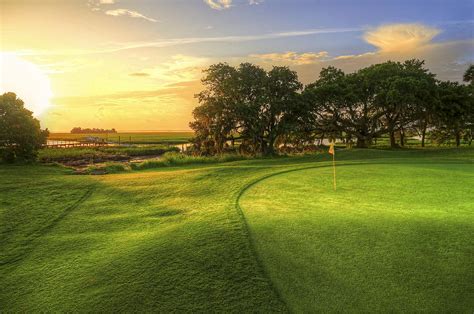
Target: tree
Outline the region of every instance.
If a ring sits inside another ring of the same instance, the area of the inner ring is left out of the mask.
[[[295,117],[296,108],[298,105],[298,93],[301,89],[302,85],[298,80],[296,72],[291,70],[287,67],[275,67],[267,73],[265,78],[263,101],[258,103],[261,106],[254,108],[257,113],[258,121],[256,125],[258,126],[257,134],[260,142],[260,147],[262,155],[271,155],[275,154],[275,143],[277,138],[288,132],[296,122]],[[250,118],[248,117],[242,117],[242,120]]]
[[[436,121],[436,127],[435,134],[439,141],[445,141],[453,137],[455,138],[456,146],[460,146],[460,144],[463,133],[468,132],[472,127],[473,122],[472,119],[474,110],[472,96],[469,87],[458,83],[449,81],[447,82],[439,82],[439,92],[440,100],[437,104],[434,112]]]
[[[374,84],[374,80],[370,75],[369,70],[365,69],[360,70],[356,73],[346,74],[340,70],[333,67],[329,67],[321,70],[320,78],[314,83],[307,86],[308,92],[312,97],[314,111],[313,114],[319,116],[321,127],[323,131],[330,132],[335,136],[342,136],[353,137],[357,139],[357,147],[361,148],[368,147],[374,138],[386,132],[381,121],[385,113],[384,108],[380,106],[375,102],[376,88]]]
[[[469,84],[474,85],[474,65],[471,64],[466,71],[463,76],[463,81],[466,82],[471,83]]]
[[[429,107],[433,102],[436,88],[434,76],[423,68],[424,62],[417,60],[409,60],[403,63],[389,61],[381,64],[376,64],[347,75],[340,70],[333,67],[329,67],[322,70],[319,79],[314,83],[307,86],[303,95],[306,100],[312,103],[311,113],[308,117],[322,137],[343,138],[348,142],[355,136],[358,147],[368,147],[374,139],[388,132],[390,139],[391,147],[397,147],[395,135],[398,131],[401,135],[401,144],[403,144],[403,138],[404,130],[413,125],[416,120],[426,120]],[[426,123],[423,123],[423,135],[426,131]]]
[[[436,82],[433,74],[429,73],[424,67],[424,62],[416,59],[408,60],[403,63],[395,62],[387,62],[369,67],[370,72],[372,72],[372,84],[377,87],[376,94],[376,102],[385,109],[385,114],[383,120],[390,138],[391,147],[394,148],[398,146],[395,139],[395,132],[400,133],[400,143],[403,147],[403,139],[405,130],[409,128],[413,128],[420,131],[422,139],[422,146],[424,146],[426,131],[432,110],[432,106],[436,101]]]
[[[343,71],[334,67],[330,66],[321,70],[319,79],[313,83],[306,86],[302,94],[303,104],[299,117],[301,121],[300,124],[301,133],[306,133],[305,137],[309,139],[319,138],[321,142],[325,138],[330,138],[334,139],[340,137],[343,132],[339,124],[339,103],[343,102],[343,97],[341,87],[346,76]]]
[[[298,102],[299,91],[302,87],[298,80],[296,72],[290,70],[286,67],[275,67],[268,72],[257,66],[247,63],[242,63],[237,69],[223,63],[213,65],[205,71],[206,75],[202,80],[205,89],[197,95],[200,105],[193,110],[194,121],[189,124],[195,132],[196,136],[194,140],[196,147],[210,153],[213,149],[217,153],[221,153],[227,141],[237,134],[242,141],[240,149],[252,153],[259,152],[264,155],[270,155],[275,153],[277,139],[284,134],[293,122],[294,112]]]
[[[37,152],[46,141],[49,132],[46,130],[41,130],[39,121],[32,116],[32,112],[26,109],[22,100],[18,98],[15,94],[10,92],[3,94],[0,98],[0,144],[1,158],[6,161],[14,161],[15,159],[34,160],[37,156]]]
[[[237,73],[236,69],[224,63],[212,65],[205,71],[205,77],[201,80],[206,89],[196,95],[200,105],[193,110],[194,121],[190,123],[190,127],[194,130],[196,135],[193,141],[198,150],[203,150],[206,154],[221,153],[227,140],[236,128],[235,105],[235,86],[237,79]]]

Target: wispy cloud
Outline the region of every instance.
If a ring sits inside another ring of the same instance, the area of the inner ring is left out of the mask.
[[[231,8],[233,5],[233,0],[202,0],[211,8],[217,10],[222,10]],[[249,5],[258,5],[264,2],[264,0],[247,0]]]
[[[151,22],[157,22],[157,20],[146,16],[136,11],[129,10],[125,9],[115,9],[113,10],[109,10],[105,11],[106,16],[107,15],[116,16],[128,16],[134,18],[139,18],[144,19]]]
[[[115,0],[88,0],[87,2],[87,6],[88,6],[94,11],[100,11],[101,9],[101,5],[108,5],[115,4]]]
[[[319,61],[323,60],[328,57],[328,51],[323,51],[315,53],[314,52],[300,53],[294,52],[288,51],[290,52],[280,53],[258,54],[253,54],[249,57],[260,59],[267,62],[276,63],[281,63],[293,65],[303,65],[312,64]]]
[[[323,34],[336,33],[359,32],[364,30],[364,28],[322,28],[320,29],[313,29],[297,31],[281,32],[253,35],[219,36],[221,37],[194,37],[172,38],[159,40],[139,42],[131,42],[111,44],[102,46],[105,48],[86,50],[44,51],[34,51],[28,50],[18,51],[14,52],[21,55],[80,55],[93,54],[112,53],[125,50],[145,48],[159,48],[183,45],[205,43],[235,43],[274,39],[307,36],[311,36]]]
[[[194,37],[176,38],[145,42],[127,43],[116,45],[118,46],[102,52],[112,52],[131,49],[144,48],[148,48],[153,47],[158,48],[189,44],[206,43],[212,42],[233,43],[253,41],[283,38],[315,35],[333,33],[358,32],[363,30],[363,28],[328,28],[324,29],[314,29],[299,31],[281,32],[256,35],[242,35],[232,36],[210,37]]]
[[[140,77],[149,77],[150,75],[149,73],[141,72],[133,72],[135,73],[130,73],[129,76]]]
[[[230,8],[232,5],[232,0],[204,0],[204,4],[205,3],[211,8],[217,10],[221,10]]]
[[[209,59],[201,57],[197,57],[179,54],[171,57],[171,59],[151,68],[145,69],[139,72],[147,73],[152,78],[168,84],[198,80],[201,74],[202,68],[209,63]]]

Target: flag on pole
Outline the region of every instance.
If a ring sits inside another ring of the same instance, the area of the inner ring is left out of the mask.
[[[333,167],[333,186],[335,192],[336,190],[336,172],[335,155],[334,143],[333,141],[330,145],[328,153],[332,155]]]
[[[329,152],[328,150],[329,154],[330,154],[334,156],[335,154],[334,147],[334,143],[330,143]]]

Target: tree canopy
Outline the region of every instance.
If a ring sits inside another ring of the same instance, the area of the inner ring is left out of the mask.
[[[244,63],[237,67],[222,63],[213,65],[205,71],[203,82],[205,89],[196,96],[201,104],[193,111],[194,121],[189,124],[196,134],[194,141],[197,150],[206,154],[221,153],[236,139],[240,140],[239,150],[248,153],[274,154],[282,146],[314,145],[316,139],[341,140],[349,145],[354,141],[357,147],[368,147],[381,136],[388,136],[391,147],[404,146],[407,134],[420,136],[423,147],[427,132],[440,143],[451,138],[460,146],[461,137],[472,143],[472,111],[473,102],[472,88],[473,66],[469,68],[464,76],[464,81],[471,82],[470,86],[457,83],[439,81],[425,67],[424,61],[413,59],[402,62],[387,62],[373,65],[348,74],[334,67],[322,68],[318,79],[303,88],[295,72],[286,67],[274,67],[269,71],[252,64]]]
[[[48,130],[41,130],[39,121],[33,117],[32,112],[26,109],[22,100],[18,98],[15,93],[6,93],[0,96],[0,158],[10,162],[17,159],[32,160],[36,158],[38,149],[45,143],[48,135]]]

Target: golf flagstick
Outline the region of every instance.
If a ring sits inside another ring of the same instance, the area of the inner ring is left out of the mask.
[[[335,155],[334,142],[332,142],[331,144],[330,142],[330,147],[328,152],[332,155],[333,167],[333,187],[335,192],[336,190],[336,172]]]

